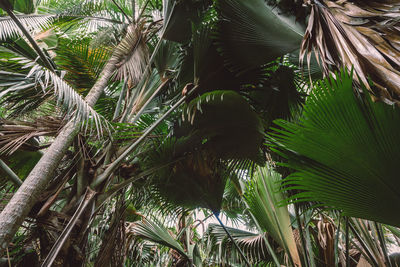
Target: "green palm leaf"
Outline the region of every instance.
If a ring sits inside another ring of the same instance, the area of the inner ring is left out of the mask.
[[[16,15],[22,24],[31,32],[41,30],[47,28],[50,24],[55,18],[55,15],[42,15],[33,14],[29,15]],[[4,39],[20,36],[24,36],[20,29],[13,20],[9,17],[0,17],[0,40],[6,40]]]
[[[262,230],[267,232],[286,252],[290,257],[294,264],[300,265],[300,260],[292,230],[291,222],[288,209],[286,206],[281,206],[281,202],[286,198],[280,189],[280,174],[271,171],[266,167],[259,167],[254,174],[254,180],[249,184],[245,194],[245,201],[249,207],[249,211],[253,216]]]
[[[299,123],[292,123],[281,121],[276,122],[283,130],[276,129],[269,139],[288,160],[287,166],[296,170],[285,182],[289,189],[296,189],[302,191],[293,197],[300,201],[317,201],[325,205],[342,210],[345,215],[377,221],[398,226],[400,225],[400,216],[393,207],[393,203],[398,203],[400,199],[400,183],[398,177],[398,168],[400,145],[397,134],[400,130],[400,113],[399,108],[382,103],[373,103],[368,96],[359,96],[354,93],[352,74],[344,72],[337,74],[337,79],[327,79],[316,85],[312,95],[308,99],[305,106],[303,115]]]
[[[299,24],[297,24],[292,20],[280,14],[278,10],[268,6],[264,0],[249,0],[245,1],[227,0],[217,0],[217,7],[220,19],[218,25],[218,40],[222,51],[226,56],[230,63],[241,69],[248,67],[255,67],[269,62],[280,56],[298,49],[301,43],[303,32]]]
[[[32,109],[38,107],[41,103],[47,99],[47,93],[49,89],[53,90],[57,103],[63,107],[69,115],[78,121],[91,124],[94,123],[99,134],[101,134],[103,126],[109,127],[107,121],[91,107],[87,103],[80,94],[79,94],[63,79],[51,71],[36,65],[27,76],[21,74],[8,72],[0,72],[0,85],[2,86],[0,90],[1,103],[6,105],[23,101],[26,101],[32,105]],[[30,98],[28,99],[24,99],[25,96]],[[16,106],[23,109],[25,107]]]
[[[188,254],[186,253],[184,249],[181,245],[170,233],[162,224],[158,222],[154,222],[146,219],[146,220],[133,223],[128,227],[128,231],[134,233],[138,237],[160,244],[166,246],[175,250],[184,257],[189,258]]]
[[[240,262],[241,257],[232,243],[232,241],[227,235],[223,227],[218,224],[209,224],[205,237],[210,254],[218,260],[218,262],[227,264]],[[272,257],[269,253],[263,237],[262,235],[239,229],[230,227],[226,227],[229,232],[237,244],[249,260],[254,264],[267,261],[272,261]]]

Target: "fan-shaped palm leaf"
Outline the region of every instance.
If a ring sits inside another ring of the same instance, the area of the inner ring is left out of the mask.
[[[346,215],[368,219],[395,225],[400,225],[400,215],[394,211],[391,204],[400,201],[400,184],[398,179],[397,164],[399,157],[400,145],[396,134],[400,129],[400,110],[396,107],[381,103],[372,103],[369,97],[357,96],[354,91],[352,75],[344,71],[337,75],[337,79],[327,79],[317,85],[312,95],[307,100],[304,111],[299,123],[276,122],[284,130],[276,130],[270,139],[278,149],[289,161],[288,166],[298,171],[288,177],[285,183],[290,188],[303,191],[294,197],[302,201],[318,201],[326,205],[342,210]]]
[[[303,30],[300,25],[295,23],[293,19],[288,18],[279,13],[279,10],[267,5],[265,0],[250,0],[246,1],[226,0],[217,0],[217,7],[220,18],[218,24],[218,40],[222,52],[234,67],[241,69],[258,66],[270,62],[278,57],[295,50],[299,48],[303,35]]]
[[[300,260],[295,241],[291,225],[291,222],[287,206],[280,206],[285,197],[280,189],[280,175],[267,169],[266,167],[259,167],[254,174],[254,180],[249,184],[245,194],[245,200],[249,207],[250,212],[263,230],[267,232],[286,252],[292,260],[292,264],[300,266]]]
[[[156,243],[166,246],[175,250],[184,257],[189,259],[189,255],[187,254],[182,246],[170,233],[161,223],[157,223],[146,219],[145,220],[129,224],[126,230],[129,233],[131,233],[138,237],[143,238]]]
[[[244,98],[234,91],[224,91],[213,91],[202,95],[192,100],[188,105],[183,115],[186,120],[191,123],[190,130],[199,132],[200,136],[205,139],[204,144],[219,157],[223,159],[250,159],[257,162],[260,158],[260,145],[262,142],[264,129],[258,116]]]
[[[209,224],[205,237],[205,241],[207,242],[207,248],[210,252],[209,258],[215,257],[220,264],[225,264],[240,263],[241,257],[236,251],[231,239],[227,235],[223,227],[217,224]],[[263,237],[262,235],[231,227],[226,227],[232,237],[251,263],[255,264],[272,261],[272,258],[269,253]],[[277,247],[276,242],[274,247]],[[271,243],[272,239],[269,240]]]

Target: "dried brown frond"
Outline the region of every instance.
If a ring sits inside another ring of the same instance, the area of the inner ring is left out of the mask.
[[[149,54],[148,49],[146,43],[147,39],[145,29],[145,25],[144,21],[136,23],[128,26],[126,34],[124,38],[116,48],[113,55],[117,65],[118,69],[116,78],[122,80],[122,79],[128,82],[129,87],[135,86],[139,81],[147,65]]]
[[[311,6],[311,12],[307,29],[303,41],[300,54],[301,62],[306,55],[308,64],[312,53],[314,51],[323,69],[325,75],[340,68],[345,67],[349,69],[354,68],[356,80],[364,83],[376,98],[388,102],[400,103],[400,2],[391,0],[377,2],[371,1],[355,1],[351,2],[346,0],[335,1],[321,0],[307,1]],[[374,82],[372,87],[368,85],[369,78]]]
[[[42,136],[55,136],[59,130],[63,125],[61,118],[47,117],[41,117],[34,120],[36,121],[15,121],[0,119],[0,154],[6,154],[10,155],[22,146],[27,150],[31,150],[35,151],[44,148],[37,144],[29,142],[32,138]]]

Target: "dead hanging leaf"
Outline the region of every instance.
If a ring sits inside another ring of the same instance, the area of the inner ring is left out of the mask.
[[[317,223],[318,233],[318,238],[319,244],[322,249],[322,253],[324,258],[325,264],[325,266],[334,266],[335,264],[335,255],[334,251],[335,237],[335,227],[333,223],[329,220],[325,218],[323,218]]]
[[[354,68],[354,80],[364,83],[376,98],[388,102],[394,102],[400,105],[400,2],[391,0],[377,2],[356,0],[351,2],[346,0],[336,1],[308,1],[311,6],[311,12],[307,29],[302,44],[300,55],[301,62],[306,55],[308,64],[310,56],[313,51],[317,54],[325,75],[344,67],[349,69]],[[370,78],[373,82],[373,86],[367,85]]]
[[[0,154],[6,154],[10,155],[14,153],[17,149],[23,146],[25,149],[34,151],[44,148],[29,142],[32,138],[42,136],[52,136],[56,135],[58,131],[63,125],[61,118],[45,117],[40,117],[35,119],[35,121],[15,121],[0,119]]]
[[[119,45],[115,48],[114,52],[113,57],[118,68],[117,73],[117,79],[128,81],[129,87],[133,87],[138,83],[144,72],[148,62],[149,52],[146,43],[147,39],[146,35],[144,22],[139,22],[136,24],[132,24],[128,26],[126,35]]]

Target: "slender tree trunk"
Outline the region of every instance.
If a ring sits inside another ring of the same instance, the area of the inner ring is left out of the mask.
[[[1,213],[0,216],[0,253],[5,250],[16,232],[38,199],[39,195],[45,188],[50,181],[55,170],[58,166],[65,153],[72,143],[75,137],[79,132],[80,128],[80,124],[70,120],[63,128],[37,164],[30,173],[21,186]],[[85,99],[90,106],[94,106],[107,84],[112,74],[116,68],[115,61],[112,57],[104,68],[99,78]]]

